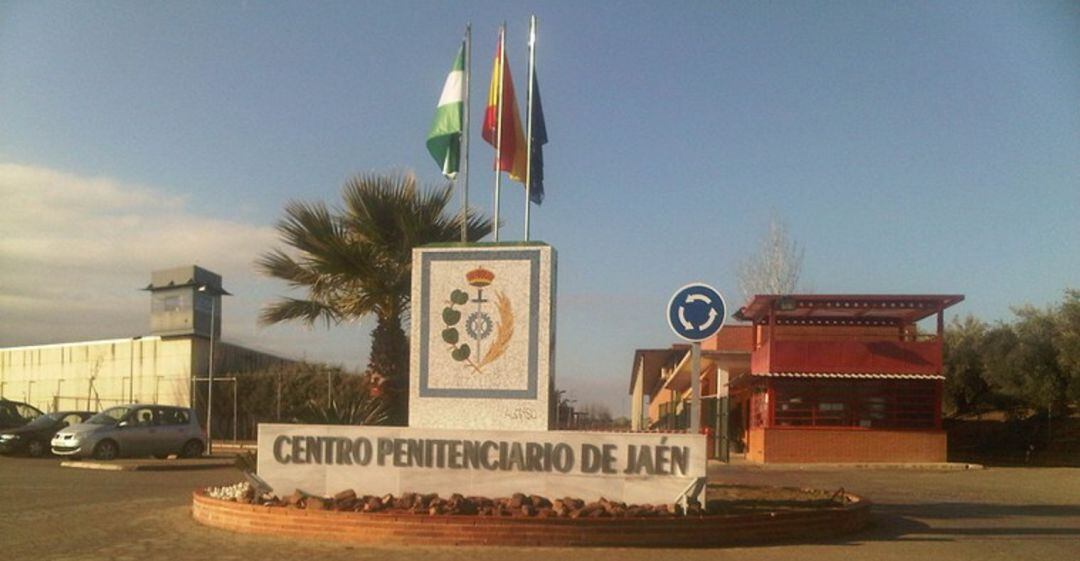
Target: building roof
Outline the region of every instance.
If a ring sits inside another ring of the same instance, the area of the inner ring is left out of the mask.
[[[710,338],[702,342],[703,372],[706,365],[717,363],[727,367],[732,360],[747,362],[753,346],[753,326],[746,324],[735,324],[726,326]],[[633,394],[634,380],[639,366],[644,360],[644,389],[647,393],[656,388],[660,380],[662,367],[673,369],[676,376],[681,374],[688,380],[688,375],[683,371],[689,360],[690,345],[686,343],[675,343],[670,348],[660,349],[636,349],[633,361],[630,382],[629,393]]]
[[[750,302],[733,315],[737,319],[759,323],[766,323],[771,309],[775,319],[780,323],[816,323],[827,324],[831,322],[885,323],[889,324],[917,322],[965,299],[963,295],[908,295],[896,294],[856,295],[797,294],[787,295],[766,294],[754,296]]]
[[[656,385],[659,379],[662,367],[669,364],[676,364],[689,351],[690,346],[686,344],[676,344],[669,348],[663,349],[637,349],[634,356],[630,380],[629,394],[633,394],[635,378],[639,367],[643,362],[644,381],[643,386],[647,392]]]
[[[750,352],[741,350],[713,351],[703,350],[701,354],[701,376],[704,377],[714,366],[726,370],[737,368],[750,368]],[[690,389],[692,383],[691,370],[691,358],[688,352],[683,354],[670,373],[670,377],[665,380],[663,387],[678,392],[683,392]]]
[[[945,378],[939,373],[914,373],[892,372],[861,372],[857,373],[845,372],[770,372],[766,373],[750,373],[749,376],[758,377],[789,378],[830,378],[853,379],[937,379],[942,380]]]
[[[114,344],[124,343],[125,344],[132,343],[136,341],[143,341],[147,342],[161,339],[161,337],[156,335],[148,335],[123,338],[118,338],[55,343],[37,344],[6,347],[0,347],[0,351],[19,351],[40,350],[52,348]]]
[[[889,372],[864,372],[860,373],[840,372],[774,372],[754,373],[750,372],[734,378],[729,382],[733,385],[745,385],[756,379],[765,378],[805,379],[864,379],[907,380],[944,380],[944,376],[940,373],[911,373]]]
[[[151,272],[151,283],[142,290],[152,291],[167,289],[190,287],[203,288],[212,293],[220,295],[232,295],[222,287],[222,276],[198,266],[183,266]]]

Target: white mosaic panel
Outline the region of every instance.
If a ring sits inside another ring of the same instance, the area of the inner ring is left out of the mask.
[[[549,429],[549,395],[553,379],[554,307],[554,249],[542,244],[504,244],[445,248],[421,248],[414,251],[413,263],[410,382],[410,427],[539,430]]]

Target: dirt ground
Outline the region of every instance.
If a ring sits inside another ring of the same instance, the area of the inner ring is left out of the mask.
[[[706,550],[494,548],[367,547],[240,535],[200,526],[190,518],[190,492],[199,486],[231,484],[239,480],[238,471],[227,469],[180,472],[104,472],[60,468],[58,461],[0,457],[0,548],[8,559],[34,558],[55,560],[98,559],[150,561],[183,558],[225,560],[317,558],[326,561],[350,559],[501,560],[511,556],[518,561],[566,556],[616,561],[676,557],[681,560],[711,559],[831,559],[854,555],[861,559],[1002,560],[1006,559],[1073,560],[1080,549],[1080,468],[1012,468],[946,472],[899,470],[765,470],[748,466],[710,466],[710,479],[719,484],[809,487],[832,491],[842,488],[874,500],[875,526],[863,532],[842,539],[803,544],[786,544]]]

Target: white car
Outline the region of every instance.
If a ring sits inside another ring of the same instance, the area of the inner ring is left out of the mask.
[[[109,408],[81,423],[61,430],[51,440],[51,451],[58,456],[79,457],[91,457],[102,460],[109,460],[121,457],[153,456],[162,459],[173,453],[183,458],[198,457],[204,452],[206,439],[191,409],[150,404],[133,404]]]

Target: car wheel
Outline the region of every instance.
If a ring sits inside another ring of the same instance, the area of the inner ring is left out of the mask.
[[[191,440],[185,443],[179,454],[179,457],[184,458],[193,458],[201,456],[204,448],[202,442],[195,440]]]
[[[27,444],[27,452],[30,457],[39,458],[45,455],[49,450],[47,446],[42,441],[34,439],[36,440],[30,440]]]
[[[117,444],[111,440],[103,440],[94,448],[93,457],[98,460],[112,460],[116,458],[119,452]]]

